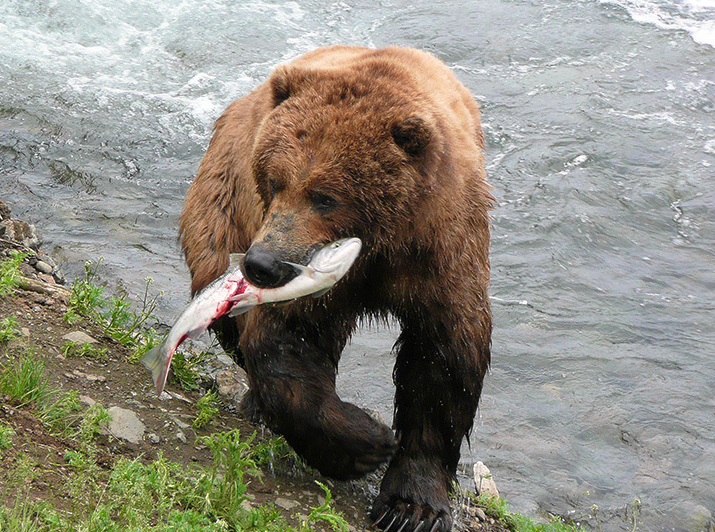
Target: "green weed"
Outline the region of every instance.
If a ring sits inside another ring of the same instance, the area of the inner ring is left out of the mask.
[[[304,461],[293,449],[282,436],[275,436],[265,441],[255,444],[253,449],[254,459],[259,467],[268,468],[272,475],[277,470],[284,471],[297,470],[305,470],[306,468]]]
[[[172,359],[172,368],[173,378],[185,391],[197,391],[199,387],[198,369],[204,361],[209,355],[209,350],[187,356],[186,352],[177,350]]]
[[[330,525],[333,530],[340,532],[347,532],[349,529],[349,525],[342,515],[330,506],[332,495],[328,487],[318,481],[314,482],[324,491],[325,501],[322,505],[313,508],[306,521],[301,526],[301,532],[306,532],[311,530],[309,527],[311,523],[317,523],[321,521]]]
[[[79,344],[71,341],[67,341],[62,348],[62,354],[66,357],[77,357],[88,358],[102,362],[108,361],[108,349],[96,347],[89,343],[80,342]]]
[[[203,428],[213,420],[219,414],[218,399],[216,393],[209,391],[199,399],[196,403],[199,412],[192,425],[196,428]]]
[[[157,344],[158,336],[155,330],[147,325],[148,321],[154,319],[153,314],[156,308],[159,295],[150,296],[151,279],[147,279],[143,294],[137,298],[140,306],[138,312],[130,311],[131,305],[125,294],[110,297],[108,301],[104,296],[104,287],[96,285],[97,272],[102,260],[95,262],[89,261],[84,264],[85,279],[75,279],[70,297],[70,302],[63,318],[70,324],[74,323],[82,316],[99,325],[107,335],[134,350],[129,360],[137,361],[148,349]]]
[[[17,329],[17,322],[14,316],[8,316],[0,320],[0,343],[5,343],[19,336],[19,332]]]
[[[76,437],[82,442],[89,443],[99,434],[102,429],[108,426],[111,420],[111,416],[108,412],[102,405],[96,403],[87,409],[82,417],[78,431],[76,433]]]
[[[105,300],[103,296],[104,288],[100,286],[95,285],[93,281],[97,278],[97,271],[102,259],[96,262],[88,261],[84,263],[85,279],[75,279],[73,283],[68,310],[64,316],[65,321],[70,324],[74,323],[82,316],[86,317],[93,321],[97,322],[101,321],[101,316],[100,309],[106,305]]]
[[[0,422],[0,451],[9,449],[12,445],[12,439],[15,433],[13,429],[8,425],[3,422]]]
[[[28,254],[18,252],[13,252],[9,258],[0,262],[0,296],[4,297],[13,291],[17,287],[21,276],[19,269],[19,267]]]

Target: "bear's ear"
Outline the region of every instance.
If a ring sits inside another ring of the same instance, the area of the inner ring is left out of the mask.
[[[409,156],[414,157],[421,155],[424,151],[429,143],[431,137],[431,133],[425,122],[422,118],[415,116],[407,118],[402,122],[393,126],[391,132],[393,138],[396,144],[404,150]]]
[[[288,73],[285,68],[279,67],[273,74],[270,79],[270,83],[272,91],[274,108],[282,103],[290,97],[292,88],[289,79]]]

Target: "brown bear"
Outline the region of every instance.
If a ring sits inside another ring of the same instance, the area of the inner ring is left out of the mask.
[[[460,456],[460,445],[472,426],[490,356],[491,314],[487,291],[489,280],[489,210],[493,200],[485,180],[482,133],[477,103],[444,64],[430,54],[407,48],[374,49],[338,46],[316,50],[277,68],[266,82],[228,107],[216,123],[210,144],[187,196],[180,222],[182,245],[191,274],[194,294],[226,270],[231,252],[246,252],[243,267],[247,280],[260,287],[281,287],[298,273],[289,263],[307,264],[317,248],[342,237],[360,237],[364,249],[347,275],[323,296],[255,308],[245,315],[219,320],[214,329],[221,342],[247,371],[251,389],[246,401],[316,469],[339,480],[358,477],[391,460],[369,514],[378,527],[389,531],[450,531],[452,522],[448,498]],[[396,346],[394,432],[336,394],[335,377],[341,352],[361,317],[384,319],[392,315],[402,328]]]

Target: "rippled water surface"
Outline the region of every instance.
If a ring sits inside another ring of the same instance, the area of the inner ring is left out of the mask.
[[[636,500],[641,502],[637,518],[642,530],[689,529],[692,519],[715,513],[715,196],[715,3],[710,0],[555,0],[544,2],[514,0],[337,2],[62,0],[3,0],[0,13],[0,197],[12,205],[15,216],[35,223],[44,237],[44,248],[62,261],[66,274],[77,275],[85,258],[104,257],[103,278],[111,285],[138,293],[149,276],[162,291],[160,316],[170,323],[188,300],[188,277],[177,242],[177,220],[183,199],[209,138],[212,123],[226,105],[259,84],[276,64],[318,46],[336,43],[415,46],[433,52],[451,66],[482,103],[489,176],[500,204],[493,213],[492,267],[495,320],[492,366],[464,465],[480,459],[490,466],[503,493],[518,510],[534,515],[545,511],[582,518],[598,510],[587,522],[604,530],[631,530]],[[340,386],[345,397],[390,416],[392,390],[390,380],[393,331],[365,329],[353,342],[342,360]]]

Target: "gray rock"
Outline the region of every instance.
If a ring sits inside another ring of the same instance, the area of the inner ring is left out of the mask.
[[[475,508],[474,512],[476,516],[481,522],[485,522],[487,520],[487,516],[482,508],[476,507],[478,508]]]
[[[274,500],[275,505],[280,507],[286,510],[290,510],[298,506],[300,504],[296,501],[280,497]]]
[[[114,437],[136,444],[140,443],[143,438],[146,426],[142,423],[134,412],[120,407],[115,406],[107,409],[112,418],[109,427],[109,431]]]
[[[183,431],[178,431],[176,435],[176,439],[177,439],[183,443],[186,444],[188,440],[187,440],[186,436]]]
[[[245,373],[237,365],[232,368],[226,369],[221,371],[216,374],[215,378],[218,390],[218,394],[229,399],[234,403],[239,404],[249,389],[247,377]]]
[[[40,240],[38,237],[34,226],[18,220],[6,219],[0,222],[0,235],[4,238],[21,244],[28,248],[37,249],[40,244]]]
[[[89,407],[93,406],[97,402],[89,396],[81,395],[79,397],[80,402],[88,406]]]
[[[487,466],[480,461],[478,461],[474,466],[474,477],[477,495],[481,495],[485,493],[492,497],[499,497],[499,493],[493,478]]]
[[[52,273],[53,269],[51,265],[41,260],[38,260],[34,265],[37,270],[48,275]]]
[[[153,433],[151,433],[147,435],[147,439],[153,444],[159,444],[160,442],[161,441],[159,436]]]
[[[97,340],[85,333],[81,331],[74,331],[67,334],[62,337],[65,340],[73,342],[77,344],[92,344],[97,342]]]

